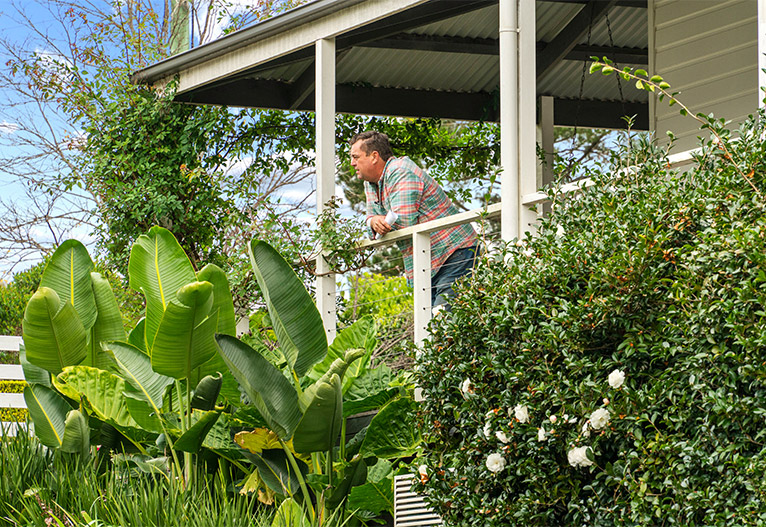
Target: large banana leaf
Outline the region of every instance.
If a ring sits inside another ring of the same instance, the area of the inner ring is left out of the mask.
[[[202,378],[196,385],[193,396],[191,400],[191,408],[207,411],[213,410],[219,394],[221,390],[223,382],[223,375],[219,373],[215,375],[209,375]]]
[[[145,337],[148,349],[151,349],[165,309],[181,287],[197,279],[189,259],[170,231],[154,225],[146,235],[141,235],[133,245],[129,261],[129,286],[145,295],[146,305]]]
[[[20,362],[25,379],[28,384],[40,384],[51,388],[51,374],[46,370],[30,363],[26,358],[26,350],[23,341],[20,345],[19,354]]]
[[[301,377],[316,363],[322,360],[327,353],[327,339],[320,315],[313,301],[300,280],[287,262],[269,244],[254,239],[249,246],[250,258],[255,275],[263,294],[280,348],[297,375]]]
[[[91,332],[88,354],[83,364],[97,367],[101,369],[108,369],[112,367],[112,363],[101,347],[101,342],[116,341],[125,341],[126,337],[121,314],[114,294],[108,280],[102,277],[99,273],[93,272],[91,278],[95,301],[97,308],[97,317]]]
[[[251,347],[237,339],[228,335],[216,335],[221,356],[240,385],[267,422],[270,428],[284,439],[289,439],[301,418],[301,414],[298,405],[298,397],[295,389],[282,373]]]
[[[151,352],[151,365],[155,372],[178,379],[191,379],[193,371],[209,360],[217,352],[214,337],[217,324],[216,312],[211,314],[213,302],[213,286],[208,282],[193,282],[181,287],[177,294],[177,298],[168,303],[157,332]]]
[[[197,275],[197,280],[201,282],[210,282],[213,286],[213,293],[214,299],[212,311],[218,311],[218,323],[216,332],[233,336],[236,336],[236,323],[235,312],[229,283],[225,273],[217,266],[213,264],[207,264]]]
[[[134,420],[144,428],[156,432],[160,431],[159,422],[160,411],[167,386],[173,382],[172,378],[157,373],[151,369],[150,358],[137,348],[127,343],[117,342],[106,343],[106,348],[113,354],[113,358],[127,384],[125,394],[127,398],[126,403],[129,411]]]
[[[272,521],[271,527],[310,527],[312,523],[307,516],[303,506],[291,498],[286,498],[280,505]]]
[[[215,424],[220,415],[220,411],[194,411],[192,415],[193,425],[177,439],[173,444],[173,448],[182,451],[192,453],[197,453],[201,448],[206,437]]]
[[[148,355],[147,346],[145,338],[145,318],[141,318],[133,329],[128,334],[127,342],[143,352],[144,354]]]
[[[314,398],[307,408],[295,431],[293,442],[296,452],[302,453],[323,452],[332,449],[335,445],[340,434],[342,419],[342,391],[340,377],[334,373],[327,381],[321,381],[315,392]]]
[[[65,368],[53,381],[59,392],[73,400],[81,400],[85,398],[84,404],[91,414],[100,420],[110,424],[122,432],[128,428],[139,429],[138,425],[130,416],[123,394],[126,389],[125,380],[109,372],[88,366],[79,365]]]
[[[76,240],[67,240],[58,247],[47,264],[40,282],[40,287],[47,287],[56,291],[62,302],[70,304],[74,307],[86,332],[92,327],[97,317],[97,309],[92,287],[90,274],[94,269],[94,265],[86,249],[82,243]]]
[[[341,358],[336,359],[321,378],[312,385],[307,388],[299,399],[300,411],[304,411],[312,401],[319,386],[329,381],[333,375],[337,375],[342,381],[349,368],[357,361],[365,355],[365,350],[361,349],[347,350],[345,355]]]
[[[372,420],[368,428],[362,448],[362,454],[366,456],[371,454],[381,458],[407,457],[415,454],[422,442],[421,432],[416,423],[416,417],[418,410],[418,406],[413,399],[406,397],[401,397],[391,401],[379,411]]]
[[[315,365],[306,375],[313,381],[318,380],[325,374],[336,359],[345,359],[346,352],[351,349],[364,349],[366,353],[352,364],[342,377],[344,395],[356,379],[366,370],[372,353],[377,346],[377,326],[373,318],[368,315],[359,319],[355,323],[339,332],[328,349],[327,354],[323,361]]]
[[[80,410],[72,410],[66,415],[64,434],[61,446],[61,450],[68,453],[77,454],[83,457],[87,457],[90,453],[90,431],[87,420]]]
[[[58,394],[51,389],[41,385],[28,385],[24,391],[24,398],[30,415],[35,426],[35,434],[43,445],[53,448],[59,448],[63,441],[65,430],[65,422],[68,412],[72,410],[68,403]]]
[[[60,373],[66,366],[79,364],[87,356],[87,341],[86,332],[73,306],[68,303],[62,303],[55,290],[42,286],[30,299],[26,308],[23,321],[23,335],[27,360],[33,364],[54,374]]]
[[[190,381],[191,386],[197,385],[205,376],[211,376],[222,375],[222,385],[220,395],[230,403],[236,406],[241,404],[241,396],[238,383],[229,370],[226,364],[223,360],[220,354],[216,352],[209,360],[193,371]]]
[[[266,485],[275,492],[283,496],[289,496],[296,497],[300,496],[300,485],[299,480],[287,457],[286,453],[281,449],[266,450],[258,454],[254,454],[244,451],[246,457],[252,461],[258,470],[260,476]],[[301,461],[296,459],[296,462],[303,477],[308,473],[308,466]]]

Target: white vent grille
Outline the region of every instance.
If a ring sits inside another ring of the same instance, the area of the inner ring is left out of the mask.
[[[405,475],[395,476],[394,481],[394,527],[422,527],[441,526],[442,522],[439,516],[428,507],[421,496],[412,491],[412,486],[415,476],[411,474]]]

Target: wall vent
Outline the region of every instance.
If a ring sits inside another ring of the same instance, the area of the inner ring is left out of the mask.
[[[405,475],[395,476],[394,481],[394,527],[423,527],[442,526],[441,518],[429,508],[420,495],[412,491],[412,486],[415,476],[411,474]]]

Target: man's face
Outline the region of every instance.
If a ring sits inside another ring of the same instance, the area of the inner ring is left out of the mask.
[[[373,183],[377,183],[382,175],[382,170],[383,166],[382,161],[378,152],[374,151],[369,154],[365,153],[362,147],[364,141],[360,140],[353,144],[350,151],[351,165],[356,169],[358,177],[363,180]]]

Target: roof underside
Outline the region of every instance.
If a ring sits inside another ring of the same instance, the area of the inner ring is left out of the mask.
[[[336,110],[346,113],[495,121],[499,119],[499,0],[429,0],[407,9],[336,34]],[[647,95],[614,76],[589,75],[586,70],[590,55],[607,56],[620,66],[646,67],[648,60],[648,28],[646,0],[536,0],[537,94],[554,97],[554,117],[556,125],[617,128],[625,127],[623,115],[636,116],[634,129],[648,129]],[[189,103],[300,110],[314,110],[314,49],[310,45],[179,93],[175,99]],[[133,76],[136,81],[153,83],[201,62],[209,44],[145,69]],[[258,25],[233,33],[230,46],[217,55],[236,51],[236,42],[253,42],[244,38],[249,30],[257,38]],[[302,23],[301,16],[308,12],[298,8],[289,14],[293,25]],[[317,0],[312,4],[333,7],[349,0]],[[225,41],[226,36],[218,42],[218,50]],[[306,24],[314,23],[306,16]]]

